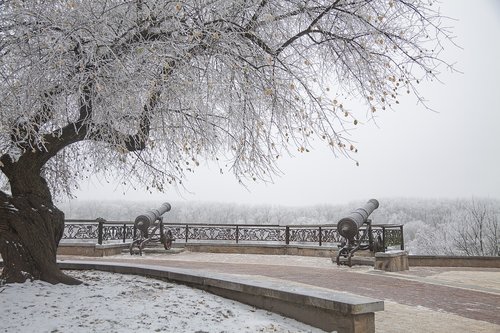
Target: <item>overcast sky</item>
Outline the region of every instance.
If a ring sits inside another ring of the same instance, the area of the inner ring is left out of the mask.
[[[328,203],[337,204],[372,198],[408,197],[429,198],[464,198],[479,197],[500,198],[500,1],[494,0],[446,0],[440,5],[444,15],[458,20],[453,22],[456,41],[462,48],[448,48],[444,57],[450,62],[456,62],[456,66],[463,74],[442,72],[441,82],[429,82],[422,86],[422,92],[435,113],[420,106],[412,99],[403,100],[396,110],[378,114],[377,124],[368,124],[357,129],[351,136],[358,142],[359,152],[357,156],[360,166],[356,167],[353,161],[343,158],[337,158],[318,140],[315,148],[312,152],[281,160],[279,166],[283,173],[273,184],[249,184],[247,189],[238,184],[232,175],[220,175],[217,167],[204,167],[199,169],[187,179],[186,184],[190,192],[183,191],[179,194],[174,188],[163,194],[148,195],[144,192],[130,190],[124,195],[121,191],[94,181],[90,184],[82,183],[80,191],[75,194],[81,199],[102,199],[188,201],[209,201],[283,205],[308,205]]]

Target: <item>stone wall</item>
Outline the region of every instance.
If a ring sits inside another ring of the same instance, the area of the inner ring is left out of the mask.
[[[93,243],[60,243],[57,250],[57,255],[70,255],[81,256],[100,257],[114,255],[119,254],[125,249],[129,249],[127,248],[131,245],[127,243],[109,244],[105,244],[101,245]]]
[[[413,255],[409,255],[409,263],[410,267],[415,266],[426,266],[433,267],[431,266],[444,267],[470,267],[493,268],[500,268],[500,256],[496,257],[472,256],[431,256]]]

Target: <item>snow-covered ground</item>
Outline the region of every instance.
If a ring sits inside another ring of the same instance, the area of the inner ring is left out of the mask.
[[[0,332],[54,332],[184,332],[202,333],[223,332],[323,332],[323,331],[282,316],[219,297],[203,291],[159,280],[132,275],[124,275],[93,271],[71,271],[69,274],[85,281],[84,285],[77,286],[53,285],[38,281],[29,283],[5,285],[0,287]]]

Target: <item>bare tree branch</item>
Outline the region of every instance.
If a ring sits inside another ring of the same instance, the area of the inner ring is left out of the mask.
[[[269,179],[277,170],[276,162],[280,155],[293,151],[307,152],[312,137],[317,137],[331,147],[333,153],[354,159],[357,148],[346,133],[376,111],[394,107],[401,93],[413,92],[419,102],[424,102],[417,89],[419,81],[435,77],[443,60],[439,57],[440,45],[451,38],[447,30],[441,28],[442,16],[433,10],[428,1],[266,1],[189,1],[177,2],[150,0],[124,2],[119,0],[56,2],[44,0],[35,2],[1,2],[0,8],[0,168],[6,175],[15,168],[29,164],[42,169],[54,192],[68,193],[91,173],[112,174],[117,171],[133,181],[160,187],[173,181],[181,182],[186,172],[192,172],[200,160],[216,158],[224,169],[233,172],[238,179]],[[349,95],[361,97],[366,104],[366,110],[350,110],[346,101]]]

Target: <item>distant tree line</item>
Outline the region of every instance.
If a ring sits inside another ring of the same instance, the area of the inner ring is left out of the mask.
[[[257,224],[261,225],[276,224],[335,224],[343,213],[349,213],[349,205],[320,205],[304,207],[293,207],[270,205],[252,205],[212,202],[198,202],[171,202],[172,210],[164,215],[164,221],[170,223],[197,223],[220,224]],[[98,217],[102,217],[108,220],[134,220],[136,216],[143,213],[147,210],[161,205],[161,201],[82,201],[74,200],[60,204],[66,211],[66,219],[94,219]]]

